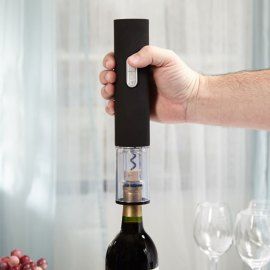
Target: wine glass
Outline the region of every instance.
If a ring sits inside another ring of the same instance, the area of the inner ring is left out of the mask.
[[[255,208],[249,208],[238,213],[236,220],[234,232],[234,242],[238,252],[242,260],[252,269],[258,270],[267,264],[270,260],[270,212],[261,209]]]
[[[270,201],[268,200],[251,200],[249,204],[249,209],[259,211],[270,211]]]
[[[195,241],[200,248],[208,257],[210,261],[210,269],[217,269],[217,264],[220,256],[224,254],[227,250],[228,251],[232,244],[232,223],[230,211],[228,206],[224,203],[213,203],[206,202],[198,204],[196,209],[195,216],[194,226],[193,230],[193,234]]]

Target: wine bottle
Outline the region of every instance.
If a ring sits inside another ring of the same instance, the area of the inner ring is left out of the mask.
[[[158,258],[157,251],[155,245],[149,235],[145,231],[143,226],[142,213],[142,205],[123,205],[123,212],[121,230],[120,232],[111,243],[108,248],[106,256],[106,270],[149,270],[151,269],[158,270]]]

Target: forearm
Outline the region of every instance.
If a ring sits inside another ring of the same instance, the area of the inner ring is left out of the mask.
[[[187,109],[186,116],[187,122],[205,124],[233,126],[260,129],[265,129],[270,130],[270,70],[265,70],[261,71],[245,72],[215,76],[201,76],[200,85],[196,98],[189,102]]]

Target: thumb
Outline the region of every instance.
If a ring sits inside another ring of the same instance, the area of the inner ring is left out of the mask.
[[[134,54],[130,56],[129,56],[127,60],[130,65],[137,68],[142,68],[151,65],[159,67],[164,66],[168,64],[177,57],[174,52],[170,51],[171,50],[163,49],[158,47],[147,45],[149,46],[144,46],[141,50]]]

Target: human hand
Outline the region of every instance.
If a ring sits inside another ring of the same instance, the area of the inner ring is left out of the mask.
[[[190,68],[174,53],[175,52],[153,46],[145,46],[138,52],[128,58],[128,62],[132,67],[141,68],[152,65],[154,83],[150,89],[151,111],[151,119],[159,122],[168,123],[178,123],[187,121],[187,111],[189,104],[195,101],[199,90],[200,80],[204,77]],[[109,53],[104,57],[103,64],[106,69],[100,73],[100,82],[104,85],[101,91],[102,98],[109,100],[106,109],[106,113],[113,115],[114,113],[114,103],[113,99],[114,93],[114,83],[117,76],[113,69],[115,68],[115,61],[113,53]]]

